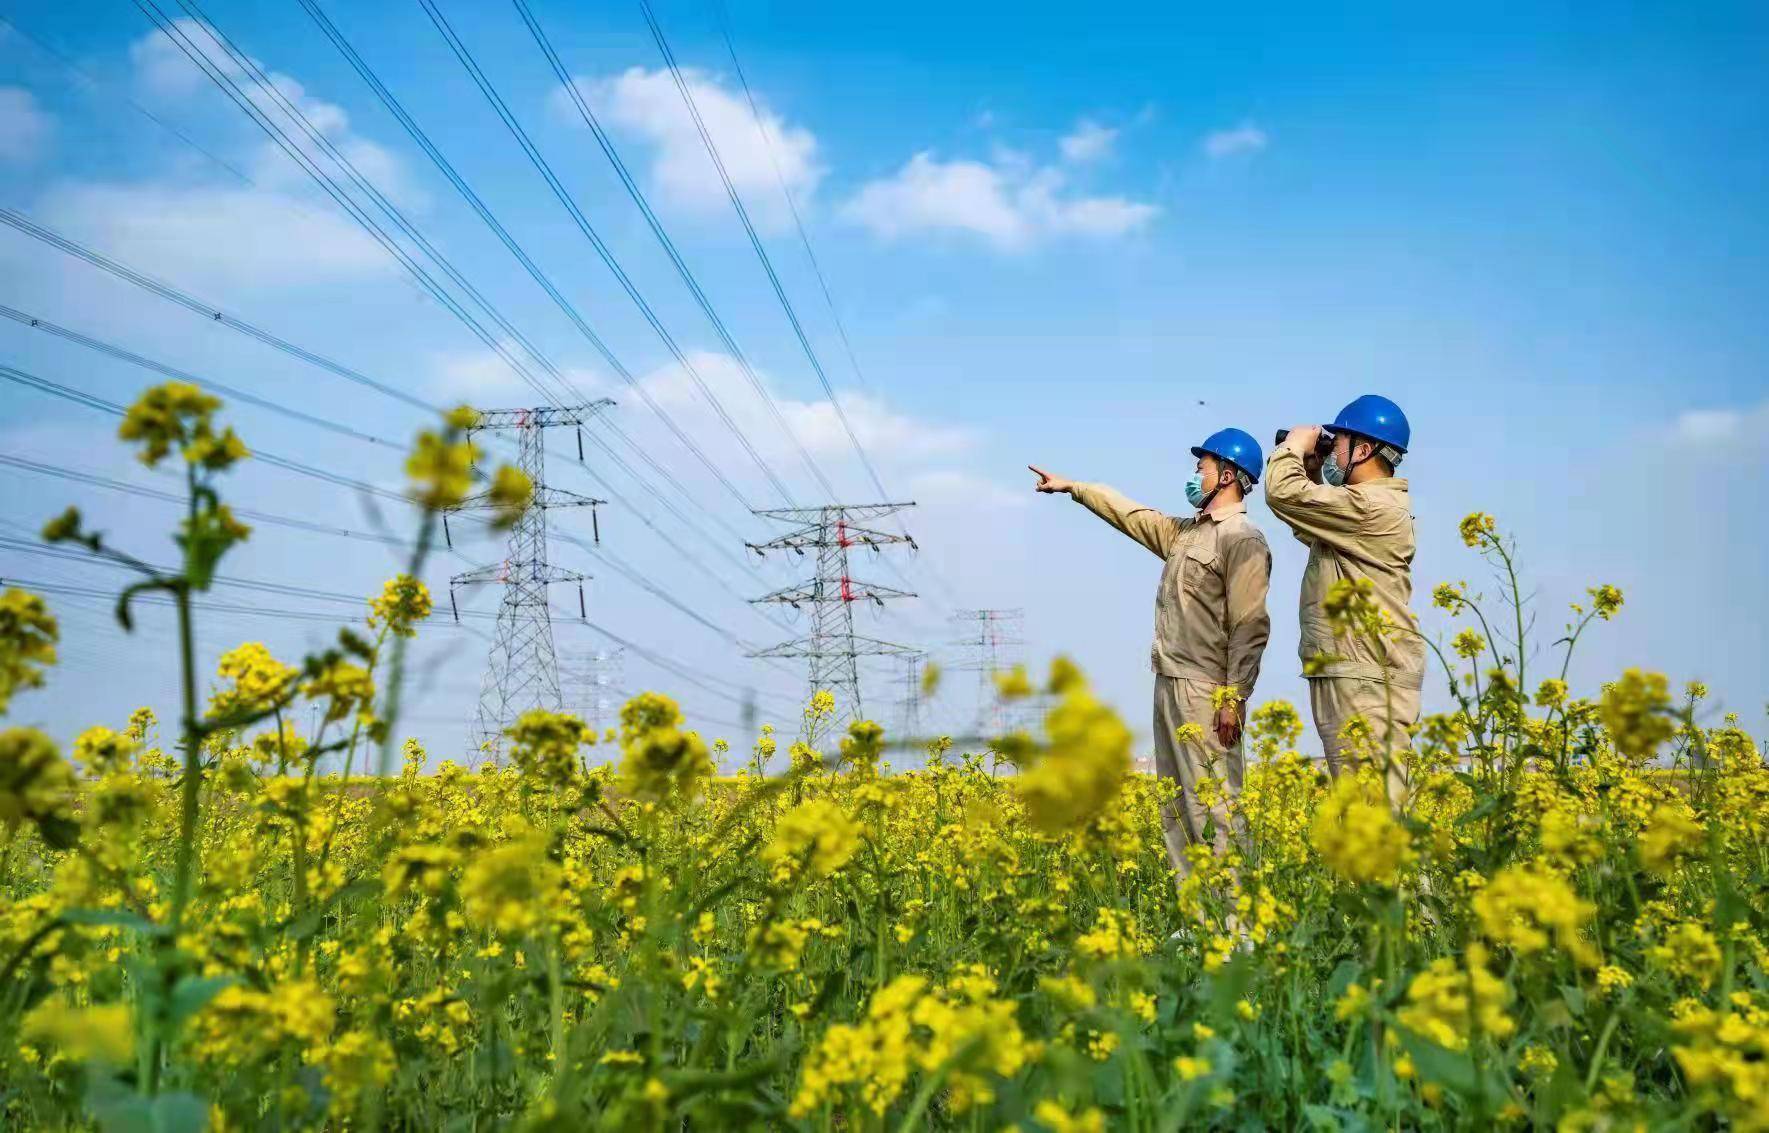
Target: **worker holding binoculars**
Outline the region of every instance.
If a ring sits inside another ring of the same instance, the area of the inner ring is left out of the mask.
[[[1410,426],[1397,404],[1377,395],[1363,395],[1345,407],[1331,426],[1297,425],[1283,434],[1266,464],[1265,495],[1268,506],[1310,550],[1300,592],[1301,657],[1310,692],[1311,710],[1331,775],[1366,757],[1383,762],[1390,800],[1399,806],[1407,793],[1402,755],[1410,743],[1409,730],[1419,719],[1425,648],[1411,604],[1411,565],[1416,549],[1407,481],[1394,475],[1410,443]],[[1335,634],[1324,606],[1332,586],[1342,580],[1370,582],[1370,598],[1391,629],[1375,639],[1360,633]],[[1348,752],[1344,729],[1352,718],[1360,716],[1370,729],[1369,750]]]
[[[1248,516],[1243,498],[1259,480],[1262,455],[1258,443],[1243,430],[1228,428],[1214,433],[1190,451],[1197,461],[1185,493],[1196,514],[1182,519],[1136,503],[1106,485],[1074,482],[1033,467],[1039,493],[1066,493],[1165,562],[1156,600],[1156,626],[1150,661],[1155,674],[1154,732],[1156,772],[1178,789],[1160,808],[1169,863],[1181,879],[1192,871],[1185,849],[1209,835],[1218,856],[1227,850],[1230,818],[1221,802],[1206,807],[1197,790],[1205,776],[1220,779],[1228,797],[1239,793],[1243,776],[1243,707],[1257,679],[1271,624],[1266,606],[1271,567],[1269,544]]]

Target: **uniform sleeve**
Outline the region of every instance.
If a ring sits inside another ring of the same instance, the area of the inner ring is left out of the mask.
[[[1180,522],[1158,511],[1136,503],[1114,489],[1102,484],[1076,483],[1072,491],[1073,498],[1110,524],[1164,560],[1168,557],[1178,533]]]
[[[1226,585],[1228,632],[1228,678],[1244,701],[1250,698],[1259,676],[1262,656],[1270,635],[1271,624],[1267,605],[1272,559],[1269,547],[1262,535],[1254,531],[1227,544],[1225,548],[1224,577]]]
[[[1364,517],[1364,505],[1358,493],[1313,483],[1307,476],[1301,458],[1280,444],[1268,459],[1264,478],[1266,502],[1274,514],[1289,526],[1305,544],[1321,543],[1340,551],[1356,554]]]

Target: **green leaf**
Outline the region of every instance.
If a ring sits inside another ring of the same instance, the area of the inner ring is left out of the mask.
[[[149,1097],[134,1093],[116,1079],[106,1076],[93,1080],[87,1091],[87,1107],[103,1133],[203,1133],[208,1124],[208,1105],[203,1099],[190,1093],[178,1092]]]
[[[1587,1005],[1587,997],[1582,989],[1574,985],[1561,985],[1560,990],[1562,999],[1574,1018],[1582,1018],[1585,1013]]]
[[[241,983],[238,977],[230,976],[202,977],[188,976],[180,980],[172,991],[169,1012],[170,1018],[174,1025],[179,1025],[202,1009],[220,990]]]
[[[72,849],[78,842],[81,829],[80,824],[73,819],[57,815],[51,815],[37,819],[38,830],[44,841],[50,848],[60,851]]]
[[[153,1100],[151,1108],[152,1127],[155,1133],[203,1133],[208,1124],[208,1106],[202,1099],[192,1094],[179,1092],[161,1095]]]
[[[126,928],[153,936],[165,935],[165,927],[156,924],[135,913],[120,909],[94,909],[76,908],[64,911],[60,916],[61,921],[72,925],[118,927]]]
[[[1254,973],[1253,954],[1246,952],[1239,952],[1217,972],[1210,982],[1210,1012],[1213,1022],[1224,1024],[1232,1023],[1236,1003],[1243,998]]]
[[[1451,1051],[1401,1028],[1397,1028],[1404,1046],[1411,1057],[1422,1080],[1434,1083],[1462,1097],[1473,1098],[1478,1096],[1482,1087],[1481,1080],[1473,1060],[1467,1053]]]
[[[1358,960],[1348,959],[1340,962],[1333,971],[1327,983],[1326,996],[1331,999],[1336,1000],[1342,996],[1350,985],[1357,981],[1362,969],[1362,964]]]

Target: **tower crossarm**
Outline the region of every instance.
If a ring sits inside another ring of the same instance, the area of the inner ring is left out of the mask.
[[[753,514],[761,518],[773,519],[802,524],[819,522],[827,516],[832,517],[838,513],[850,522],[872,520],[884,517],[906,508],[915,506],[913,501],[860,505],[844,505],[836,504],[813,507],[799,507],[757,510]]]
[[[813,579],[787,586],[758,598],[750,600],[752,604],[765,603],[778,603],[795,606],[825,602],[852,602],[869,600],[882,605],[885,600],[918,597],[915,593],[881,585],[866,583],[856,580],[839,580],[832,586],[824,586],[820,580]]]
[[[749,543],[745,546],[759,554],[774,550],[790,550],[799,551],[829,547],[869,547],[875,550],[891,544],[905,544],[918,549],[914,539],[906,533],[891,533],[844,524],[834,528],[824,525],[812,525],[802,530],[791,532],[763,543]]]
[[[543,562],[527,562],[507,560],[499,563],[482,566],[452,576],[450,580],[451,591],[454,587],[494,583],[508,583],[514,581],[545,584],[560,583],[580,583],[591,580],[592,576],[579,572],[562,569]]]
[[[549,486],[542,486],[534,489],[529,506],[546,509],[574,507],[593,507],[605,505],[608,501]],[[500,510],[504,506],[493,500],[488,489],[471,495],[447,510],[456,511]]]
[[[857,656],[915,656],[918,651],[910,647],[860,636],[853,636],[851,651],[847,646],[845,637],[841,648],[833,650],[809,637],[792,640],[747,653],[749,658],[816,658],[851,654]]]
[[[611,399],[603,398],[588,403],[571,406],[549,406],[529,408],[497,409],[478,410],[473,423],[469,428],[473,431],[518,428],[539,428],[583,425],[601,412],[616,403]]]

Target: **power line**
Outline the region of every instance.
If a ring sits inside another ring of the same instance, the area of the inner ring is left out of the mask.
[[[78,404],[120,417],[126,415],[127,410],[119,404],[9,366],[0,365],[0,378]],[[253,449],[252,457],[272,466],[399,503],[411,504],[411,500],[401,494],[259,449]]]
[[[231,315],[169,284],[140,272],[70,240],[8,208],[0,207],[0,222],[108,273],[203,317],[316,367],[428,413],[442,414],[443,408],[301,347]]]
[[[221,382],[196,376],[5,305],[0,303],[0,316],[178,381],[184,381],[240,401],[329,431],[374,445],[408,451],[408,446],[395,443],[328,419],[320,417],[262,398]]]
[[[256,187],[256,182],[246,173],[201,145],[176,126],[125,94],[109,90],[110,95],[172,135],[244,184]],[[106,90],[109,86],[79,66],[68,56],[8,18],[0,15],[0,22],[79,79],[96,90]]]
[[[555,533],[553,537],[600,557],[632,583],[740,648],[751,648],[748,642],[675,598],[649,580],[639,571],[605,550],[567,533]],[[0,453],[0,465],[69,481],[159,500],[175,505],[182,505],[187,501],[179,494]],[[318,534],[334,535],[404,548],[413,547],[410,542],[393,536],[367,533],[319,524],[249,508],[233,508],[236,515],[255,522],[265,522]],[[91,406],[113,412],[111,402]],[[4,368],[0,368],[0,377],[5,377]]]
[[[272,142],[420,283],[424,289],[458,319],[542,397],[555,402],[558,396],[550,391],[444,287],[436,281],[412,255],[375,222],[372,216],[329,174],[205,51],[161,10],[156,0],[136,0],[137,5],[159,30],[270,138]],[[489,313],[484,301],[397,213],[311,125],[251,60],[236,51],[189,3],[180,2],[203,32],[228,55],[229,59],[311,136],[330,159],[348,174],[444,271]]]
[[[737,216],[803,351],[864,469],[881,498],[890,498],[875,466],[860,440],[790,299],[704,120],[690,87],[685,79],[649,0],[640,0],[640,6],[653,38],[679,92]],[[936,577],[935,582],[952,597],[943,580]],[[899,532],[907,538],[907,529],[899,522]],[[891,570],[902,578],[902,572],[892,563]],[[754,114],[753,94],[750,106]],[[758,129],[763,128],[757,116]]]
[[[182,507],[188,502],[183,495],[98,475],[0,453],[0,465],[76,483],[158,500]],[[361,532],[317,523],[244,507],[233,507],[234,515],[257,522],[268,523],[308,532],[375,542],[395,547],[410,548],[413,544],[396,536]]]
[[[420,0],[421,5],[487,100],[527,156],[635,306],[741,446],[762,471],[784,501],[791,503],[792,495],[736,423],[637,288],[575,200],[557,176],[433,0]],[[703,457],[709,469],[748,511],[754,508],[723,472]]]
[[[214,322],[306,363],[401,402],[440,415],[441,407],[414,397],[343,364],[316,353],[226,313],[214,305],[79,244],[11,210],[0,207],[0,222],[101,270]],[[756,577],[752,565],[727,553],[722,543],[708,536],[627,462],[603,439],[592,430],[591,440],[604,450],[613,462],[689,529],[707,539],[709,544],[750,576]],[[682,494],[705,510],[705,504],[679,484],[645,451],[609,421],[604,421],[611,431],[651,467],[663,473]],[[649,529],[662,533],[640,512],[624,503],[603,483],[611,498],[632,510]],[[707,509],[706,514],[739,541],[744,537]],[[678,554],[703,571],[705,566],[667,539]]]
[[[648,0],[640,0],[640,5],[653,36],[752,246],[763,266],[776,296],[788,318],[795,335],[872,483],[881,498],[891,498],[844,410],[771,261],[721,157]]]
[[[328,419],[316,417],[218,383],[206,381],[126,350],[0,305],[0,314],[26,325],[39,329],[169,377],[192,381],[279,413],[348,435],[391,447],[398,447]],[[702,624],[712,628],[712,623],[673,598],[624,563],[615,567],[640,586]],[[33,385],[45,392],[56,392],[60,396],[80,396],[80,403],[113,412],[114,405],[33,376]],[[705,566],[651,524],[641,512],[635,514],[678,554],[704,571]],[[602,549],[561,533],[561,538],[587,550],[606,555]],[[719,626],[716,630],[746,650],[750,646]],[[706,571],[739,602],[746,601],[716,576]],[[583,471],[600,481],[587,467]],[[754,609],[745,602],[745,609]],[[52,391],[45,386],[56,386]]]
[[[742,705],[743,697],[717,689],[712,682],[722,683],[741,690],[744,686],[676,661],[615,634],[594,622],[581,620],[581,624],[680,679],[726,701]],[[193,600],[192,608],[213,612],[255,615],[297,621],[337,622],[339,615],[322,611],[264,607],[257,605],[240,605],[208,600]],[[102,588],[6,576],[0,578],[0,585],[17,586],[48,594],[66,594],[114,600],[115,593]],[[145,593],[133,599],[137,603],[159,606],[176,606],[174,599]],[[462,616],[495,621],[496,614],[462,610]],[[360,597],[332,593],[331,599],[364,602]],[[122,566],[93,558],[93,564]],[[448,626],[448,622],[437,622],[438,626]]]
[[[723,475],[686,432],[649,393],[551,279],[530,256],[407,111],[313,0],[301,0],[303,7],[394,117],[455,189],[607,363],[628,384],[654,414],[661,419],[680,443],[717,477]],[[701,501],[647,453],[639,451],[640,458],[681,495],[721,523]],[[747,511],[749,504],[739,495]]]
[[[768,408],[779,426],[795,447],[803,463],[825,493],[833,498],[835,490],[797,434],[731,334],[660,221],[608,135],[579,90],[576,83],[525,1],[515,0],[516,7],[559,81],[610,162],[627,193],[642,214],[650,229],[722,343],[743,372],[754,390]]]
[[[758,103],[736,51],[723,0],[711,0],[729,56],[786,203],[808,261],[813,271],[853,371],[863,386],[870,385],[862,369],[836,305],[829,284],[814,250],[795,198],[784,176],[769,133],[764,124]]]

